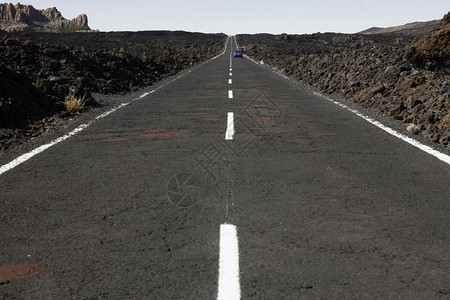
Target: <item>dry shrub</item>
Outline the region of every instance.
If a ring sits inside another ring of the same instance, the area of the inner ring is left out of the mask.
[[[64,102],[66,110],[70,113],[75,113],[79,112],[84,108],[85,104],[85,99],[83,98],[76,97],[73,95],[67,95],[65,98],[65,102]]]
[[[421,130],[421,126],[418,125],[413,123],[409,123],[411,124],[407,124],[406,130],[411,133],[415,135],[419,134]]]

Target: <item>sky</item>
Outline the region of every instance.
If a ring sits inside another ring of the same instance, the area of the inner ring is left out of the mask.
[[[236,34],[245,33],[299,34],[325,32],[355,33],[373,27],[387,27],[401,25],[417,21],[427,21],[441,19],[450,9],[450,0],[373,0],[369,1],[353,0],[238,0],[219,1],[213,0],[129,0],[125,1],[109,0],[77,0],[73,1],[61,0],[23,0],[22,4],[29,4],[38,9],[56,7],[66,19],[71,19],[82,13],[88,15],[90,29],[98,29],[102,31],[180,30],[195,32]]]

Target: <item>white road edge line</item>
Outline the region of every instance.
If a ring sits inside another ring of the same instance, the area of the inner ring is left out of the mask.
[[[239,49],[239,47],[236,40],[236,36],[233,36],[235,42],[236,48],[237,49]]]
[[[80,125],[76,128],[67,134],[54,140],[18,157],[12,161],[0,167],[0,175],[18,166],[38,154],[43,152],[53,146],[73,136],[87,128],[94,123],[99,120],[130,104],[136,101],[140,100],[153,93],[174,82],[184,76],[190,73],[193,70],[190,70],[185,73],[178,76],[166,83],[161,85],[154,89],[149,92],[144,93],[138,97],[131,100],[123,103],[104,113],[96,117],[87,123]]]
[[[230,71],[229,76],[232,76],[232,73]]]
[[[314,92],[315,95],[323,98],[345,109],[346,109],[374,125],[386,132],[400,139],[421,150],[450,165],[450,156],[421,143],[418,141],[402,134],[389,127],[384,125],[380,122],[376,121],[369,117],[364,115],[357,110],[353,109],[320,93]],[[296,81],[276,71],[270,67],[272,71],[286,79],[295,83]],[[249,57],[246,57],[259,66],[263,65]]]
[[[79,126],[69,133],[63,136],[58,138],[47,144],[41,146],[27,153],[20,156],[14,160],[0,167],[0,175],[14,168],[19,165],[38,154],[59,143],[65,140],[83,130],[92,124],[94,122],[89,122],[91,123],[84,124]]]
[[[234,134],[235,133],[234,128],[234,113],[232,112],[228,112],[227,121],[227,128],[225,136],[226,141],[227,140],[233,140]]]
[[[151,94],[186,75],[190,73],[193,70],[190,70],[185,73],[178,76],[173,79],[165,84],[163,84],[149,92],[145,92],[140,96],[129,101],[121,104],[114,108],[96,117],[92,120],[85,124],[79,126],[67,134],[54,140],[47,144],[41,146],[27,153],[22,155],[10,162],[0,167],[0,175],[14,168],[28,160],[36,155],[61,142],[78,133],[82,131],[97,121],[126,106]],[[227,37],[224,52],[211,59],[212,61],[225,54],[227,49],[228,43],[231,37]],[[232,60],[230,55],[230,69]]]
[[[233,92],[234,91],[230,90],[228,92],[228,98],[231,99],[233,98]]]
[[[223,53],[218,56],[220,56],[226,53],[226,48],[227,50],[228,43],[230,39],[230,37],[227,37],[225,46],[224,51]]]
[[[230,37],[227,37],[224,50],[223,53],[218,55],[211,59],[211,61],[214,60],[223,55],[226,53],[227,45],[228,47],[228,42],[230,39]]]
[[[220,227],[220,242],[219,265],[218,295],[217,300],[239,300],[241,295],[240,289],[239,268],[239,257],[238,242],[236,226],[229,224],[222,224]]]
[[[229,79],[228,84],[232,84],[232,79]]]
[[[233,53],[233,40],[232,42],[233,37],[231,35],[230,37],[231,42],[230,49],[230,71],[231,71],[233,59],[232,55]]]
[[[379,122],[369,117],[364,115],[357,110],[349,108],[349,107],[328,97],[317,92],[314,92],[314,94],[323,98],[335,104],[352,112],[358,116],[388,133],[394,136],[427,153],[450,165],[450,156],[440,152],[428,146],[423,144],[416,140],[400,133],[391,128],[386,126]]]

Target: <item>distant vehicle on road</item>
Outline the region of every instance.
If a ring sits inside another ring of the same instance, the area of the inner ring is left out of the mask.
[[[235,57],[239,57],[243,58],[243,55],[242,50],[238,49],[237,48],[234,52],[234,57],[237,58]]]

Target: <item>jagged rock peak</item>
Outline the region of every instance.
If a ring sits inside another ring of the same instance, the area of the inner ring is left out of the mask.
[[[65,20],[60,13],[55,7],[44,10],[36,10],[33,6],[29,5],[24,5],[17,3],[16,5],[5,3],[0,5],[0,20],[10,22],[24,22],[47,21],[60,21]]]
[[[66,19],[62,16],[62,14],[55,8],[57,7],[52,7],[54,8],[48,8],[42,11],[42,13],[49,21],[64,20]]]
[[[39,10],[35,9],[32,5],[25,5],[18,3],[14,5],[10,3],[0,4],[0,29],[11,31],[51,31],[61,27],[76,26],[88,28],[88,19],[86,15],[82,14],[71,20],[66,20],[58,10],[56,7]]]
[[[71,25],[79,26],[83,27],[87,27],[88,25],[88,18],[86,14],[82,14],[78,16],[78,17],[71,20],[64,21],[67,23]]]

